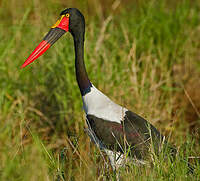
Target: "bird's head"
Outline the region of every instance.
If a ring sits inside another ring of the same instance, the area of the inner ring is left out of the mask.
[[[50,30],[43,39],[42,41],[35,49],[27,59],[21,67],[22,68],[24,68],[35,60],[50,48],[59,38],[67,32],[69,31],[73,36],[74,38],[83,37],[84,39],[85,23],[84,17],[82,14],[78,9],[74,8],[69,8],[64,10],[60,13],[60,17],[58,21],[52,26]]]

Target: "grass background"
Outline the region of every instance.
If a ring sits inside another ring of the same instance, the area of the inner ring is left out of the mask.
[[[154,162],[154,167],[145,167],[139,168],[132,165],[130,170],[122,169],[121,174],[122,180],[200,180],[200,166],[190,156],[200,156],[200,80],[200,5],[198,0],[179,0],[175,2],[171,0],[147,0],[135,1],[75,0],[33,0],[10,1],[0,0],[0,7],[0,139],[0,180],[65,180],[97,180],[106,179],[115,180],[115,175],[110,169],[106,168],[106,163],[98,149],[91,143],[84,131],[85,124],[81,98],[75,78],[73,40],[69,33],[63,37],[44,55],[26,69],[20,70],[21,65],[57,19],[61,10],[68,7],[77,7],[85,14],[86,22],[85,60],[89,77],[95,86],[117,103],[124,106],[149,120],[154,125],[176,145],[180,153],[175,163],[161,159]],[[194,175],[187,175],[187,165],[181,162],[182,157],[194,163],[198,165]]]

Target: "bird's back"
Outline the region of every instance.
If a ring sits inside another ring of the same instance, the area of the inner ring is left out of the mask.
[[[84,109],[86,114],[88,125],[91,129],[95,136],[107,149],[112,150],[123,153],[128,152],[128,154],[135,157],[139,159],[146,159],[152,151],[157,154],[158,154],[162,145],[167,143],[164,138],[156,128],[151,124],[143,118],[138,115],[115,103],[93,86],[88,94],[86,94],[83,98]]]

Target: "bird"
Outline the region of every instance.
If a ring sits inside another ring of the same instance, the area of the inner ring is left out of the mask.
[[[20,68],[24,68],[43,54],[63,35],[67,32],[70,32],[74,40],[75,60],[75,66],[76,78],[82,98],[84,112],[85,112],[87,127],[86,131],[93,142],[103,151],[107,154],[113,169],[115,170],[124,165],[127,159],[132,160],[134,164],[138,165],[145,164],[152,157],[152,153],[159,155],[163,148],[167,148],[171,156],[175,157],[177,151],[175,147],[169,144],[167,138],[160,133],[151,123],[142,117],[122,106],[117,104],[95,87],[90,80],[87,73],[84,61],[84,51],[85,29],[85,19],[82,13],[77,8],[67,8],[60,13],[60,17],[56,23],[51,28],[38,46],[34,50]]]

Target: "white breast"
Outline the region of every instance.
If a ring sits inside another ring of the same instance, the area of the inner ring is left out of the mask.
[[[83,96],[82,95],[83,103],[83,107],[86,114],[94,115],[94,116],[110,121],[121,123],[120,121],[124,119],[123,118],[127,109],[121,106],[120,106],[112,101],[105,95],[93,86],[92,86],[90,92]]]

